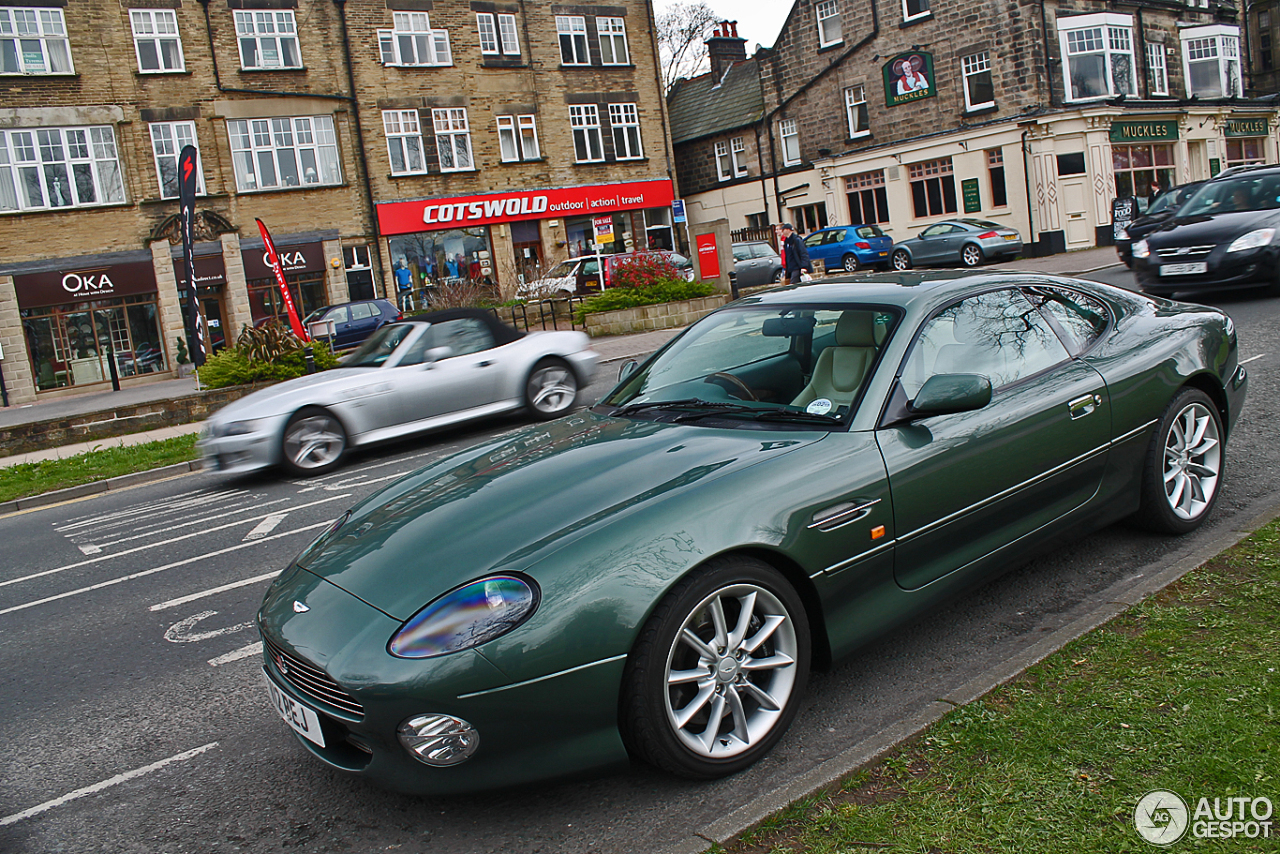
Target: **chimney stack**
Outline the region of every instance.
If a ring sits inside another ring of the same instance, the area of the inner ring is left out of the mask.
[[[725,72],[732,63],[746,60],[745,39],[738,37],[737,21],[721,21],[714,26],[712,34],[706,41],[713,79],[718,83],[723,77]]]

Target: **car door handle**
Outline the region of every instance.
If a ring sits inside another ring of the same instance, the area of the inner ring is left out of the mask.
[[[1068,404],[1071,419],[1074,420],[1085,416],[1093,412],[1102,403],[1102,397],[1094,392],[1071,401]]]
[[[853,502],[842,502],[815,512],[807,528],[825,531],[830,531],[864,518],[881,499],[875,499],[868,502],[857,504]]]
[[[477,363],[476,362],[476,366],[481,368],[488,367],[494,364],[494,362],[490,360],[485,360]]]

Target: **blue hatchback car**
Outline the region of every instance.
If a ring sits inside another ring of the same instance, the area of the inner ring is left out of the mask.
[[[876,225],[859,224],[855,225],[829,227],[813,232],[804,239],[811,260],[822,260],[827,270],[842,269],[850,273],[867,266],[889,267],[894,241]]]

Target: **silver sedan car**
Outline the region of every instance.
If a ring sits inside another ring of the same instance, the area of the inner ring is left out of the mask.
[[[208,418],[197,446],[208,470],[237,474],[279,464],[294,475],[315,475],[335,468],[350,448],[406,436],[525,407],[534,418],[551,419],[567,412],[594,373],[598,359],[583,332],[564,331],[520,333],[482,310],[452,308],[382,327],[337,368],[276,384],[233,402]]]
[[[895,244],[891,258],[892,267],[897,270],[905,270],[915,266],[959,264],[973,268],[984,262],[998,259],[1009,260],[1023,252],[1023,240],[1017,230],[996,222],[970,218],[958,218],[935,223],[925,228],[917,236]]]

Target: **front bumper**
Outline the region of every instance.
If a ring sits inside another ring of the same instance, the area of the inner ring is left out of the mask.
[[[1256,287],[1273,284],[1277,281],[1276,265],[1280,255],[1273,246],[1231,253],[1226,252],[1227,243],[1215,247],[1208,255],[1192,259],[1177,257],[1161,259],[1153,254],[1145,258],[1132,257],[1132,267],[1139,286],[1148,293],[1167,295],[1179,290],[1208,289],[1219,290]],[[1204,273],[1161,275],[1161,268],[1171,264],[1184,264],[1192,260],[1205,263],[1206,269]]]
[[[226,430],[229,425],[215,421],[209,421],[196,444],[196,448],[202,458],[204,471],[232,474],[252,472],[275,465],[280,461],[279,438],[282,434],[286,416],[268,419],[257,419],[251,432],[234,435],[217,435]]]
[[[565,358],[570,364],[581,386],[586,386],[594,376],[599,363],[600,355],[592,349],[586,349],[567,355]]]

